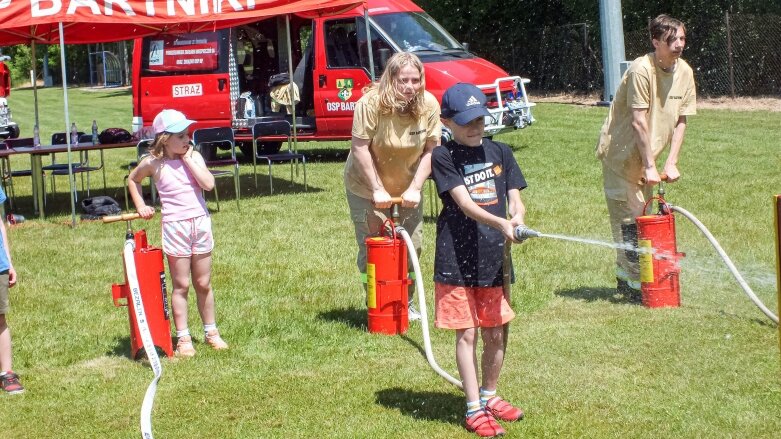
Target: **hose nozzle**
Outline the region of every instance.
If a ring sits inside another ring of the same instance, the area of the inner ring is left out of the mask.
[[[514,230],[514,236],[517,241],[523,241],[529,238],[533,238],[540,237],[540,233],[524,225],[518,225]]]

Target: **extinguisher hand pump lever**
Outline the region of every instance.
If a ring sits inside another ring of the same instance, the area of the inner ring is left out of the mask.
[[[111,223],[119,221],[130,221],[141,218],[140,214],[136,213],[126,213],[126,214],[106,216],[102,217],[102,223]]]
[[[661,181],[659,182],[666,182],[668,181],[668,177],[667,174],[663,173],[659,175]],[[645,185],[647,182],[646,178],[642,176],[639,182],[640,184]]]

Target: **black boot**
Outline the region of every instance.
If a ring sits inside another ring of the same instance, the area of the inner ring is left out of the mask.
[[[625,298],[627,302],[632,303],[638,304],[642,302],[642,298],[641,291],[631,287],[626,280],[616,278],[617,284],[616,290],[620,294]]]

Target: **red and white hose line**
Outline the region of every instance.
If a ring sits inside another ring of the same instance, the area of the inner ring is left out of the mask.
[[[162,374],[162,366],[156,349],[153,342],[146,316],[138,282],[134,257],[135,242],[132,237],[125,241],[123,252],[128,283],[135,312],[135,316],[145,352],[155,375],[146,391],[141,408],[140,417],[140,426],[143,439],[153,439],[151,420],[151,413],[158,382]]]

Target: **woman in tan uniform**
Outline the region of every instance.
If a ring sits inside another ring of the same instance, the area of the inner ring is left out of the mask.
[[[410,234],[416,250],[419,256],[422,242],[422,202],[421,189],[431,170],[431,152],[440,142],[440,108],[436,98],[425,90],[425,78],[423,64],[414,54],[403,52],[392,55],[378,83],[367,88],[355,107],[352,131],[352,142],[344,173],[344,181],[358,248],[357,265],[362,275],[362,282],[366,284],[366,255],[365,240],[370,234],[377,233],[388,215],[392,197],[401,197],[403,201],[400,210],[400,222]],[[409,315],[411,321],[421,318],[415,309],[410,306]]]

